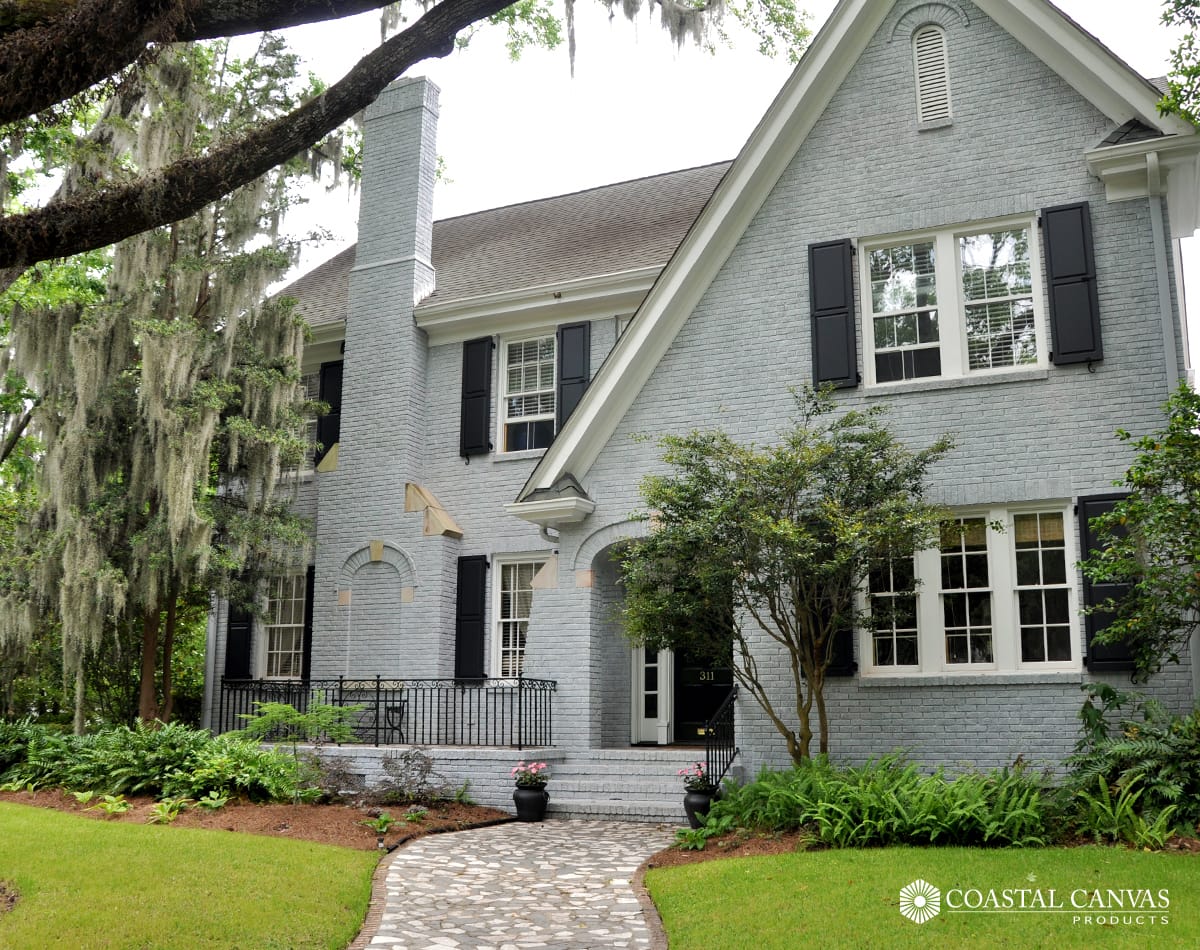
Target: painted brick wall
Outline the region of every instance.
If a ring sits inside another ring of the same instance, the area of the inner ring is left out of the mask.
[[[1112,435],[1119,426],[1142,432],[1156,425],[1167,390],[1147,200],[1108,205],[1101,185],[1087,173],[1082,157],[1113,125],[970,3],[961,4],[969,23],[947,18],[955,119],[949,128],[917,131],[909,36],[890,40],[894,23],[917,3],[902,3],[893,11],[824,113],[583,483],[598,507],[586,522],[562,533],[563,564],[590,568],[589,538],[613,532],[639,507],[636,486],[645,473],[659,469],[655,444],[636,438],[712,425],[746,441],[769,441],[788,424],[792,402],[788,389],[811,380],[807,247],[813,242],[864,237],[1032,212],[1051,205],[1089,200],[1093,218],[1106,359],[1093,366],[1056,367],[1017,382],[923,386],[887,398],[893,427],[915,448],[946,432],[954,433],[959,447],[937,470],[933,495],[951,505],[1066,499],[1109,490],[1131,457]],[[828,686],[834,751],[858,760],[904,746],[920,761],[997,766],[1022,755],[1041,764],[1058,762],[1075,740],[1082,673],[1029,678],[933,677],[914,685],[843,679]],[[579,597],[559,600],[537,618],[557,633],[538,660],[548,675],[566,675],[573,657],[603,650],[575,620]],[[748,768],[782,761],[783,744],[761,712],[742,701],[737,730]],[[1175,709],[1190,703],[1190,671],[1185,665],[1159,677],[1151,690]],[[842,405],[862,408],[885,400],[860,388],[838,394]],[[790,689],[785,664],[768,664],[774,696],[785,701]]]

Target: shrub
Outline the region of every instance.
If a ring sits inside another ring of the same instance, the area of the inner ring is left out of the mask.
[[[1194,830],[1200,822],[1200,709],[1183,716],[1168,715],[1159,704],[1135,699],[1131,704],[1135,714],[1141,712],[1141,719],[1125,718],[1120,724],[1116,735],[1110,734],[1102,716],[1111,708],[1120,708],[1106,692],[1093,688],[1081,714],[1084,735],[1068,763],[1070,773],[1066,788],[1081,833],[1138,843],[1138,829],[1143,826],[1151,828],[1169,822]],[[1097,715],[1091,700],[1099,698],[1105,708]],[[1124,817],[1114,823],[1110,811]],[[1113,828],[1133,829],[1114,835]],[[1129,704],[1129,696],[1120,696],[1121,701]]]
[[[1047,804],[1042,781],[1020,766],[985,774],[971,773],[949,780],[940,769],[932,775],[922,775],[914,765],[904,763],[899,756],[888,756],[858,768],[834,768],[823,757],[782,772],[763,772],[756,781],[744,786],[728,783],[723,800],[714,802],[703,831],[739,827],[770,832],[809,828],[817,840],[837,848],[898,844],[935,844],[1013,846],[1041,845],[1047,841]]]
[[[158,797],[200,799],[211,793],[225,797],[241,795],[257,801],[286,801],[309,797],[297,760],[284,753],[265,749],[249,739],[213,736],[206,731],[173,724],[157,728],[149,726],[119,727],[84,736],[62,735],[33,725],[21,759],[12,763],[0,778],[7,783],[37,787],[60,787],[75,791],[92,790],[114,796],[149,793]]]
[[[2,775],[13,765],[25,759],[27,745],[39,730],[29,717],[21,720],[10,722],[0,721],[0,775]]]

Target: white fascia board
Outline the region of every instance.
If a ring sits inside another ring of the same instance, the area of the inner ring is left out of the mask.
[[[430,346],[458,342],[487,334],[516,332],[576,320],[594,319],[633,313],[641,303],[660,271],[659,267],[646,267],[629,271],[558,282],[453,301],[418,306],[415,315],[416,324],[428,334]]]
[[[1165,133],[1185,134],[1194,131],[1186,121],[1174,116],[1160,116],[1156,107],[1161,95],[1156,88],[1045,0],[976,0],[977,6],[1118,126],[1134,118]]]
[[[537,489],[550,487],[568,470],[581,479],[586,474],[670,345],[887,14],[890,6],[877,0],[842,0],[804,55],[655,284],[634,319],[596,375],[562,431],[543,456],[518,497],[518,502]]]
[[[503,505],[506,512],[520,519],[545,527],[582,521],[596,509],[593,500],[572,496],[567,497],[510,503]]]
[[[1147,167],[1148,156],[1155,155],[1170,180],[1171,171],[1192,167],[1200,153],[1200,136],[1194,133],[1185,135],[1171,136],[1111,146],[1103,146],[1087,151],[1085,157],[1090,172],[1105,184],[1107,199],[1112,202],[1141,198],[1158,191],[1157,183],[1151,180]]]

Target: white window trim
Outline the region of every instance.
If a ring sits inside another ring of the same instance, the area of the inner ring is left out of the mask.
[[[267,579],[268,589],[262,592],[261,601],[264,615],[255,619],[254,626],[256,635],[254,640],[258,647],[254,650],[255,666],[261,675],[257,678],[276,681],[293,681],[301,679],[303,674],[303,653],[304,619],[307,606],[305,602],[307,594],[307,577],[303,571],[294,574],[274,575]],[[291,676],[269,675],[270,635],[272,626],[283,626],[299,629],[301,638],[300,662],[301,670],[297,675]],[[270,611],[271,596],[270,585],[280,576],[295,581],[298,577],[301,596],[301,619],[299,624],[277,625],[270,623],[271,616]]]
[[[490,600],[491,613],[488,625],[488,663],[489,675],[493,678],[513,678],[502,673],[502,656],[503,638],[501,625],[504,620],[501,609],[502,603],[503,570],[505,566],[521,564],[537,564],[539,571],[551,557],[553,552],[545,551],[493,555],[489,577],[491,583]],[[536,587],[533,594],[536,598]]]
[[[1081,672],[1082,668],[1082,635],[1078,570],[1074,568],[1079,559],[1073,507],[1070,501],[1054,500],[1041,503],[1027,503],[952,511],[952,518],[983,518],[987,529],[989,582],[992,593],[992,663],[947,663],[940,583],[940,550],[936,547],[916,552],[915,559],[919,664],[875,666],[870,625],[864,623],[857,632],[857,644],[862,678],[920,678],[932,675],[974,677],[1002,676],[1017,673]],[[1067,661],[1024,662],[1020,658],[1020,637],[1016,582],[1015,515],[1034,513],[1060,514],[1063,518],[1071,656]],[[869,606],[865,589],[859,596],[859,610],[866,612]],[[993,528],[997,522],[1005,527],[1003,533]]]
[[[1043,260],[1037,215],[1030,214],[964,223],[934,230],[874,236],[857,241],[863,344],[864,387],[882,390],[900,390],[927,386],[936,382],[959,379],[977,380],[1046,370],[1049,366],[1049,333],[1042,268]],[[1032,363],[986,369],[969,369],[964,299],[961,278],[962,268],[959,239],[970,234],[1024,228],[1030,233],[1029,250],[1035,333],[1037,337],[1037,360]],[[871,301],[870,251],[902,244],[914,244],[934,241],[938,321],[942,371],[940,375],[885,382],[876,382],[874,318]],[[945,266],[945,261],[953,261],[953,267]]]
[[[509,346],[549,337],[554,339],[553,379],[554,411],[552,419],[557,434],[558,382],[558,366],[559,362],[557,328],[553,326],[509,337],[501,337],[498,349],[496,372],[496,430],[494,440],[494,457],[507,459],[530,458],[539,458],[546,452],[545,448],[505,451],[505,432],[508,421],[507,408],[507,359]]]

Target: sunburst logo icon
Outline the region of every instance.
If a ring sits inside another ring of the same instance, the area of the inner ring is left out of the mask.
[[[919,878],[904,887],[900,890],[900,911],[903,916],[919,924],[923,924],[940,913],[941,896],[940,889]]]

